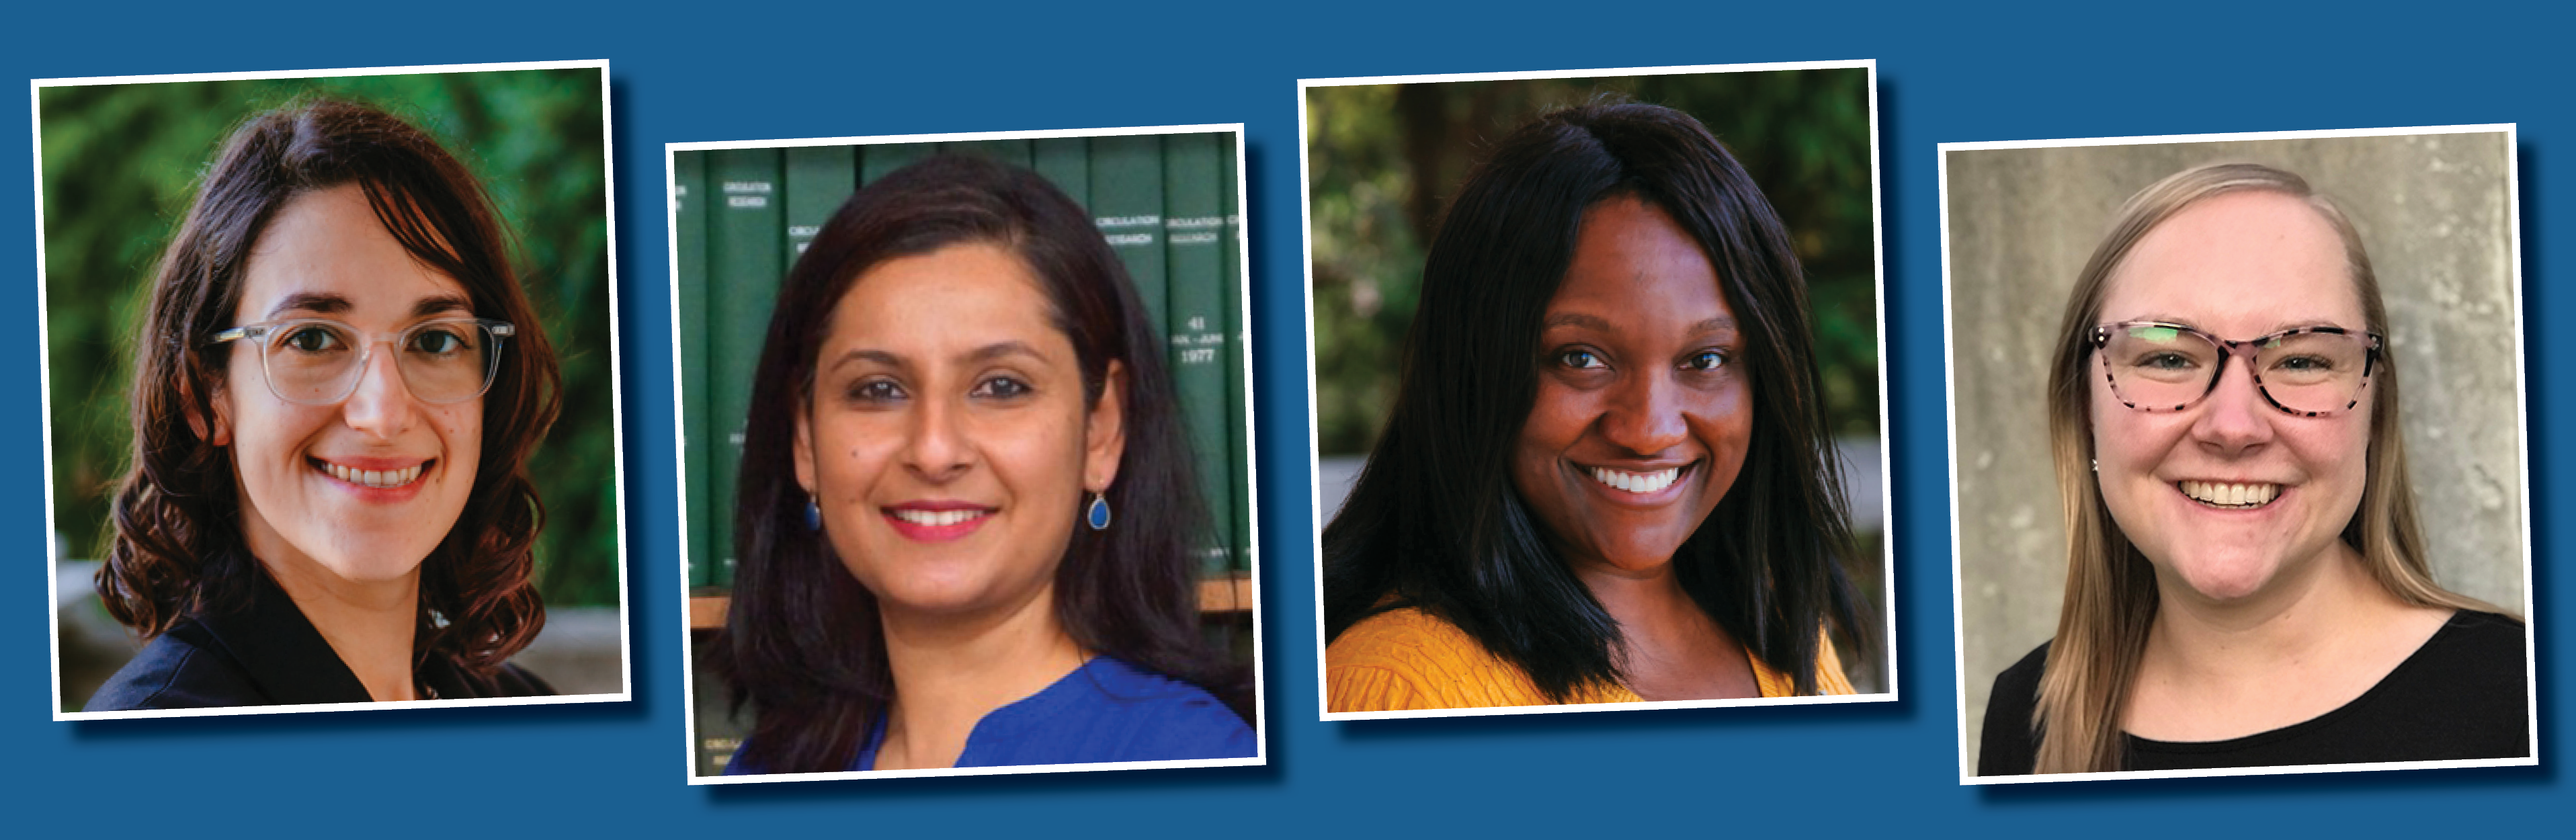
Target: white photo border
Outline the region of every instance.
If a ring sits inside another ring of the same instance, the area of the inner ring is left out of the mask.
[[[49,653],[53,720],[62,721],[191,717],[390,709],[541,705],[626,701],[633,698],[631,609],[628,585],[622,390],[615,180],[615,149],[609,60],[585,60],[363,68],[233,72],[42,79],[30,80],[31,143],[36,226],[37,322],[45,500]],[[602,120],[603,180],[610,389],[614,473],[611,478],[616,507],[619,679],[618,692],[519,698],[488,698],[101,712],[67,712],[62,709],[59,567],[53,562],[56,515],[50,350],[47,324],[45,230],[41,95],[44,88],[217,81],[445,74],[586,68],[598,70]]]
[[[2512,123],[2474,125],[2224,133],[2045,140],[1953,142],[1938,144],[1936,173],[1940,210],[1945,406],[1951,523],[1951,579],[1959,782],[1962,786],[2046,783],[2069,781],[2214,777],[2477,767],[2537,766],[2540,753],[2534,641],[2538,630],[2533,613],[2529,407],[2522,266],[2518,126]],[[2506,193],[2513,326],[2516,423],[2520,442],[2519,461],[2523,587],[2522,617],[2525,623],[2526,707],[2531,718],[2528,730],[2530,755],[2518,758],[2330,764],[2184,770],[1978,776],[1969,758],[1963,586],[1961,555],[1956,349],[1953,310],[1948,162],[1951,152],[2227,142],[2463,134],[2503,133],[2507,144]]]
[[[1300,224],[1305,337],[1306,404],[1314,574],[1316,708],[1321,721],[1372,720],[1659,709],[1892,702],[1900,699],[1895,559],[1897,540],[1894,512],[1888,379],[1885,234],[1876,61],[1856,60],[1306,79],[1298,81],[1298,136]],[[1875,339],[1877,346],[1881,534],[1883,651],[1886,691],[1872,694],[1776,698],[1523,706],[1367,712],[1330,712],[1328,695],[1321,535],[1332,511],[1323,510],[1316,368],[1312,199],[1311,127],[1307,91],[1314,88],[1371,85],[1576,78],[1605,78],[1808,70],[1865,69],[1867,77]]]
[[[1261,585],[1257,422],[1252,374],[1255,369],[1251,314],[1252,271],[1249,226],[1237,223],[1238,317],[1242,332],[1232,337],[1241,343],[1244,388],[1245,484],[1251,516],[1245,579],[1252,629],[1255,756],[1242,758],[1142,761],[936,769],[765,774],[738,776],[699,776],[694,654],[690,614],[687,476],[680,310],[676,153],[688,151],[909,144],[968,141],[1232,133],[1235,165],[1235,205],[1226,211],[1235,218],[1248,221],[1248,180],[1245,127],[1242,123],[1170,126],[1003,131],[768,140],[672,142],[664,144],[666,240],[669,260],[675,489],[679,502],[680,649],[684,716],[684,777],[689,785],[757,784],[777,782],[991,775],[1267,765],[1270,732],[1266,729],[1260,589]]]

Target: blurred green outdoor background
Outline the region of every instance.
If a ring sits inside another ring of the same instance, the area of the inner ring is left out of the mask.
[[[93,561],[104,554],[109,493],[127,463],[130,438],[125,395],[131,375],[133,341],[156,262],[225,137],[253,114],[317,93],[373,104],[424,128],[479,177],[499,207],[523,284],[562,360],[564,411],[529,467],[549,516],[537,548],[537,584],[550,606],[616,605],[620,598],[612,390],[602,72],[598,67],[487,72],[48,87],[39,89],[43,237],[55,514],[63,558]]]
[[[1569,79],[1537,79],[1309,88],[1307,106],[1315,365],[1319,453],[1362,456],[1373,446],[1398,385],[1400,343],[1414,312],[1425,250],[1448,201],[1488,149],[1511,130],[1548,111],[1612,94],[1680,109],[1698,119],[1736,155],[1786,222],[1806,269],[1814,303],[1829,416],[1837,435],[1874,434],[1879,426],[1869,71],[1854,68]]]
[[[1317,450],[1316,489],[1320,526],[1336,513],[1382,429],[1400,378],[1401,344],[1417,305],[1424,253],[1449,202],[1471,169],[1510,131],[1547,112],[1607,96],[1677,108],[1696,118],[1735,154],[1785,222],[1807,275],[1829,421],[1858,545],[1842,566],[1864,599],[1864,622],[1886,627],[1884,448],[1880,428],[1870,72],[1865,67],[1591,78],[1502,80],[1309,88],[1305,90]],[[1847,675],[1863,694],[1887,691],[1885,638],[1870,654],[1855,654],[1859,639],[1837,635]]]

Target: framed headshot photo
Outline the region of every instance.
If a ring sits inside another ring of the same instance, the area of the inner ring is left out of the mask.
[[[1308,80],[1300,82],[1315,497],[1319,711],[1328,720],[1887,700],[1897,698],[1889,554],[1874,65],[1872,61]]]
[[[33,84],[56,720],[623,700],[630,697],[625,582],[606,61],[36,80]]]
[[[1241,125],[668,144],[672,277],[687,614],[690,784],[1254,765],[1266,762],[1259,694],[1256,532],[1243,225]]]
[[[2531,543],[2515,129],[2513,125],[1941,144],[1962,784],[2518,765],[2538,762],[2531,646]]]

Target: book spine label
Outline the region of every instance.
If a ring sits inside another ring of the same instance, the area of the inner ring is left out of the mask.
[[[1165,230],[1168,310],[1166,326],[1172,374],[1182,422],[1196,466],[1210,526],[1199,548],[1204,575],[1221,576],[1231,568],[1232,502],[1236,471],[1229,464],[1231,450],[1227,428],[1225,359],[1227,355],[1223,252],[1224,219],[1220,134],[1187,134],[1164,137]]]
[[[710,208],[708,282],[709,351],[708,374],[713,432],[714,481],[711,486],[719,563],[715,571],[715,586],[730,586],[738,548],[735,514],[738,508],[740,464],[752,383],[783,269],[784,239],[780,152],[776,149],[730,149],[709,152]]]
[[[1222,362],[1226,374],[1225,423],[1229,447],[1227,462],[1237,473],[1229,516],[1232,524],[1232,562],[1235,573],[1249,575],[1255,542],[1252,501],[1256,471],[1251,460],[1249,338],[1244,267],[1243,212],[1240,187],[1239,134],[1228,133],[1220,135],[1222,206],[1225,215],[1222,249],[1226,355]]]
[[[1147,321],[1159,332],[1167,327],[1166,256],[1162,233],[1164,191],[1161,136],[1090,137],[1090,208],[1094,221],[1123,262],[1147,312]]]
[[[690,588],[695,589],[712,585],[716,559],[712,552],[707,397],[707,188],[704,151],[681,151],[672,153],[672,214],[674,258],[673,305],[677,323],[677,351],[681,377],[681,455],[687,484],[682,494],[688,529],[684,543]]]
[[[858,180],[857,154],[851,146],[793,147],[784,150],[786,251],[783,255],[787,265],[793,265],[807,249],[820,230],[856,188]]]

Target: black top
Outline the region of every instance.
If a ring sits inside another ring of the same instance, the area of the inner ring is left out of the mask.
[[[360,702],[372,700],[364,686],[279,586],[262,573],[251,603],[236,611],[188,616],[150,643],[100,687],[83,708],[90,712]],[[488,677],[474,675],[444,657],[434,655],[416,674],[425,699],[548,696],[555,691],[541,679],[509,663]]]
[[[2347,704],[2310,720],[2250,736],[2214,742],[2166,742],[2128,735],[2124,770],[2146,771],[2523,757],[2530,755],[2527,668],[2524,624],[2501,614],[2457,611],[2440,630],[2373,687]],[[1977,776],[2022,775],[2034,772],[2036,740],[2031,722],[2048,646],[2044,644],[1996,677],[1985,714]]]

